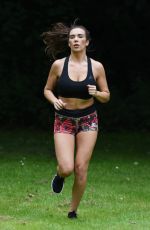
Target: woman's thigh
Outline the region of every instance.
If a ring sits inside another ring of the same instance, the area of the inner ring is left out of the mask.
[[[54,136],[54,140],[56,156],[57,160],[59,165],[68,165],[72,167],[74,167],[74,153],[75,139],[74,135],[65,133],[55,133]]]
[[[96,143],[98,131],[86,131],[84,132],[79,132],[76,136],[76,164],[79,165],[84,165],[88,166],[89,160],[90,160]]]

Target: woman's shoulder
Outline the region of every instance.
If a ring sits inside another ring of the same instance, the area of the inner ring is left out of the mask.
[[[54,60],[53,65],[54,66],[58,67],[64,64],[64,62],[66,57],[65,57],[63,58],[62,58]]]
[[[59,71],[60,70],[63,68],[64,62],[66,57],[62,58],[54,60],[51,67],[55,70]]]
[[[103,69],[104,68],[102,62],[99,61],[92,58],[90,58],[91,60],[92,67],[98,69]]]
[[[51,68],[52,68],[55,73],[57,73],[58,76],[61,74],[64,64],[66,57],[62,58],[54,60],[54,61]]]

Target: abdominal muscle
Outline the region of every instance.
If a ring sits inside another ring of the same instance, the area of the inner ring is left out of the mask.
[[[59,99],[61,99],[65,104],[66,102],[65,109],[75,110],[76,109],[82,109],[86,108],[90,106],[94,103],[94,99],[93,98],[87,99],[70,98],[67,98],[61,97],[59,95]]]

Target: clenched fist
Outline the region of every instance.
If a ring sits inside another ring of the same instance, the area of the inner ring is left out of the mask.
[[[89,94],[93,96],[96,96],[97,92],[96,86],[94,85],[87,85]]]

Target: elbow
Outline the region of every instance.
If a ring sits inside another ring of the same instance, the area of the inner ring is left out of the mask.
[[[110,98],[110,93],[105,91],[106,92],[102,91],[104,92],[98,92],[98,94],[96,98],[97,98],[97,101],[98,99],[101,103],[105,103],[109,102]]]
[[[110,100],[110,94],[109,92],[105,98],[104,97],[102,103],[108,103]]]
[[[45,87],[43,91],[43,94],[46,98],[49,90]]]
[[[110,100],[110,95],[106,96],[108,97],[102,98],[104,99],[100,102],[104,103],[108,103]]]

